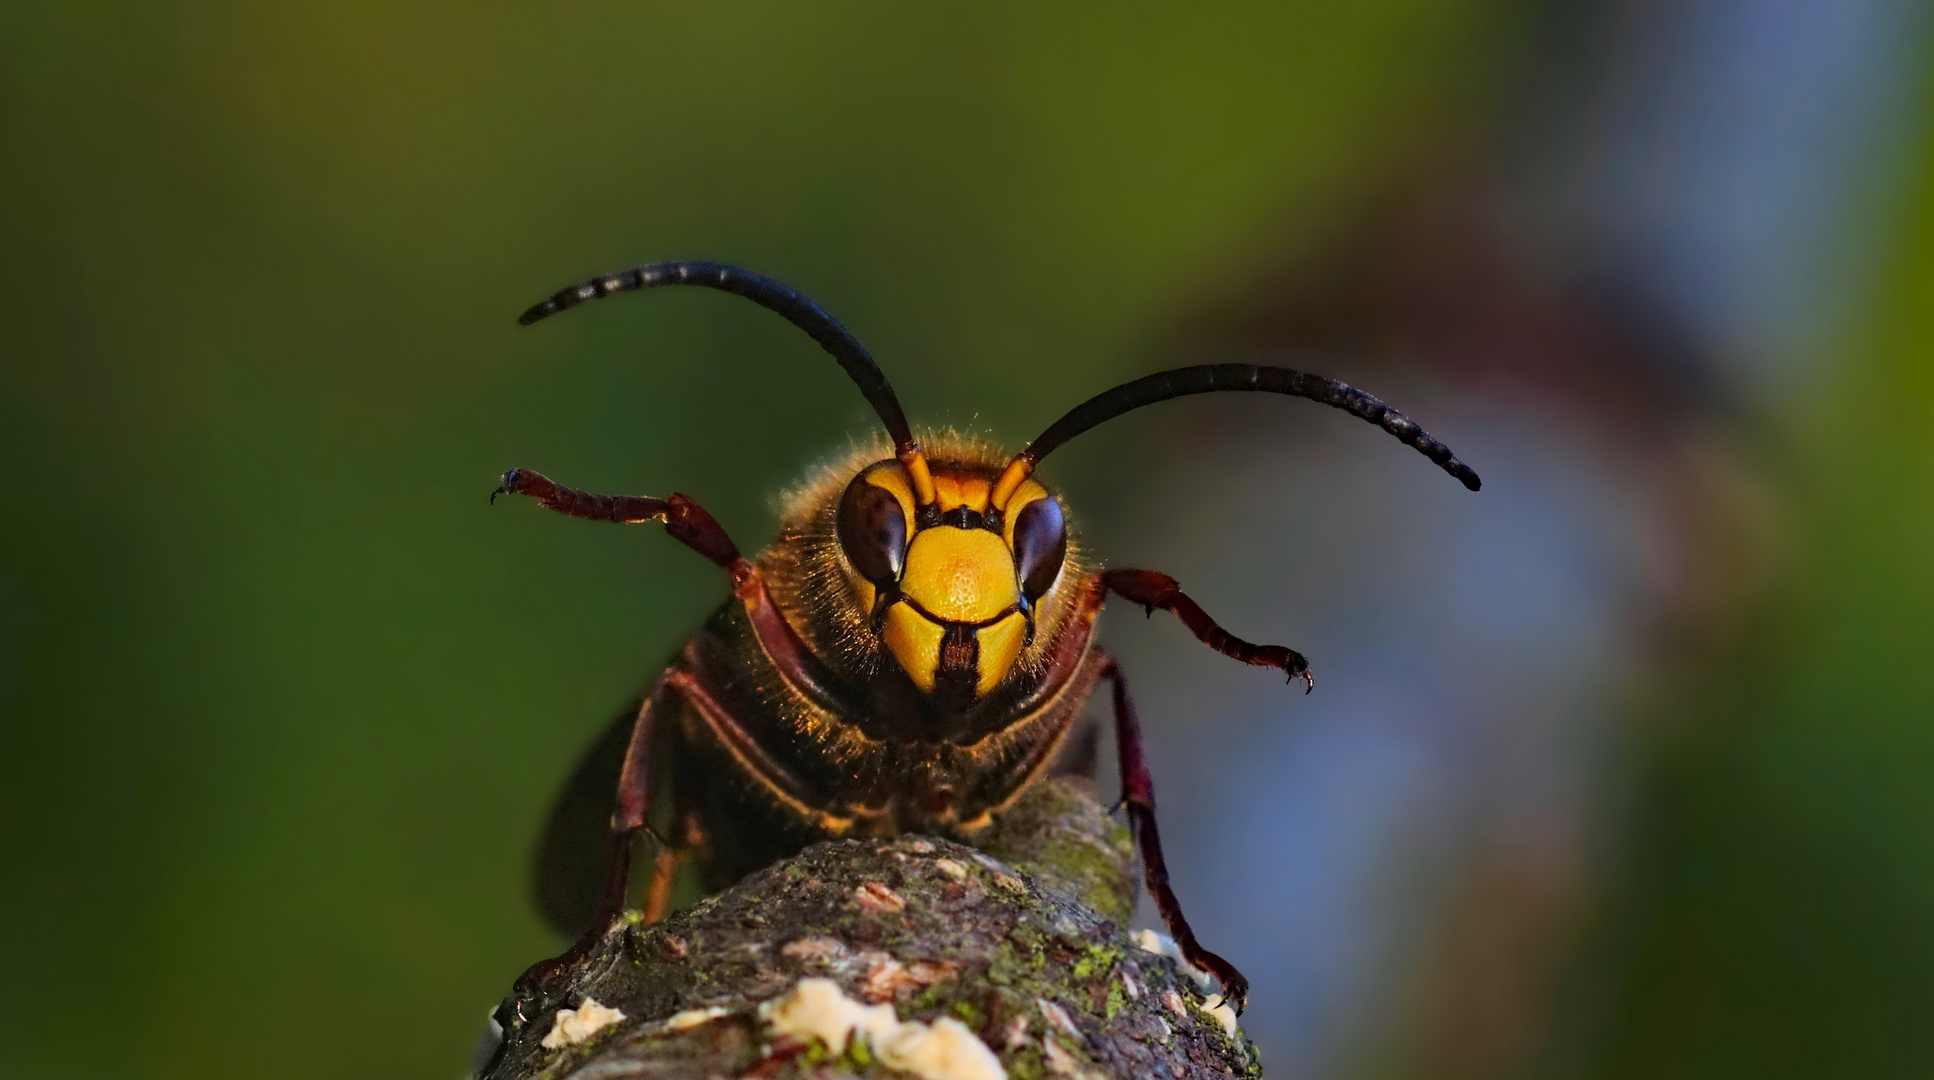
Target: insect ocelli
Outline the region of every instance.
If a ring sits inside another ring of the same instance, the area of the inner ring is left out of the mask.
[[[1249,984],[1233,964],[1198,943],[1168,877],[1157,825],[1151,774],[1133,701],[1119,663],[1093,640],[1095,620],[1109,596],[1174,614],[1204,645],[1243,663],[1275,669],[1312,691],[1315,680],[1303,655],[1283,646],[1254,644],[1225,631],[1169,576],[1152,570],[1102,567],[1070,539],[1067,506],[1036,469],[1052,451],[1103,422],[1154,403],[1209,392],[1258,392],[1299,397],[1347,411],[1395,436],[1475,492],[1479,477],[1418,424],[1372,395],[1326,377],[1260,364],[1206,364],[1158,372],[1105,390],[1069,410],[1016,453],[949,433],[917,438],[886,375],[856,338],[812,300],[773,279],[720,262],[666,261],[638,266],[561,291],[522,314],[527,325],[593,299],[668,285],[700,286],[735,294],[778,314],[809,335],[839,363],[879,416],[886,442],[821,469],[786,500],[778,540],[750,558],[693,498],[587,494],[520,467],[504,474],[494,494],[524,495],[566,516],[616,523],[655,523],[725,572],[732,594],[688,639],[638,703],[622,712],[579,767],[553,815],[540,860],[540,898],[553,923],[583,935],[573,950],[527,971],[519,986],[541,986],[583,953],[627,906],[634,838],[645,831],[659,839],[642,914],[661,918],[681,864],[692,863],[707,888],[717,889],[825,838],[927,832],[970,842],[1039,778],[1092,769],[1093,756],[1080,753],[1088,700],[1108,684],[1124,805],[1152,901],[1185,960],[1219,980],[1223,997],[1241,1011]]]

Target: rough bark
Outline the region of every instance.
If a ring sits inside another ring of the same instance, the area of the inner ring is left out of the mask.
[[[816,1040],[777,1033],[759,1010],[810,977],[828,978],[859,1003],[890,1003],[899,1021],[957,1018],[996,1055],[1010,1080],[1057,1076],[1134,1078],[1260,1076],[1259,1056],[1187,969],[1169,956],[1144,950],[1125,929],[1135,901],[1134,854],[1125,830],[1107,816],[1084,783],[1061,780],[1042,783],[973,847],[922,836],[821,843],[655,925],[618,924],[570,975],[567,989],[524,1005],[522,1019],[512,1017],[499,1052],[482,1074],[488,1080],[755,1077],[871,1077],[908,1075],[884,1066],[864,1039],[841,1051]],[[587,997],[625,1016],[575,1045],[545,1048],[559,1009],[580,1007]]]

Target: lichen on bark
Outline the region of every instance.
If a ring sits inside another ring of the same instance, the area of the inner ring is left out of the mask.
[[[547,998],[523,1002],[483,1080],[697,1080],[708,1077],[878,1077],[910,1075],[884,1066],[863,1037],[842,1048],[776,1031],[760,1012],[808,978],[829,979],[858,1004],[891,1004],[898,1021],[958,1020],[994,1053],[1010,1080],[1260,1076],[1257,1051],[1240,1032],[1228,1033],[1194,978],[1169,957],[1144,951],[1125,930],[1135,900],[1133,845],[1081,781],[1053,780],[1039,784],[973,846],[917,835],[818,844],[652,926],[628,920],[612,928]],[[544,1047],[558,1010],[579,1008],[589,999],[625,1015],[578,1044]]]

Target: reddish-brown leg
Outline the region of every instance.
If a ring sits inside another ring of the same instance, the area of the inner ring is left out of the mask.
[[[1306,660],[1301,654],[1282,646],[1254,644],[1235,637],[1223,629],[1181,590],[1175,580],[1158,572],[1130,569],[1104,571],[1101,576],[1106,589],[1132,602],[1141,604],[1149,615],[1157,608],[1174,613],[1200,641],[1224,655],[1252,665],[1274,667],[1286,672],[1290,680],[1300,677],[1306,679],[1306,693],[1313,689],[1313,679]]]
[[[694,816],[688,813],[681,817],[672,843],[660,845],[654,859],[651,877],[640,909],[642,922],[648,926],[661,921],[668,912],[678,872],[697,850],[702,842],[702,833]]]
[[[1249,982],[1232,964],[1199,944],[1171,887],[1156,822],[1153,786],[1147,764],[1139,723],[1121,671],[1112,657],[1103,657],[1103,674],[1112,684],[1122,796],[1144,869],[1145,883],[1163,921],[1187,962],[1214,975],[1222,985],[1222,997],[1240,1014],[1245,1006]]]
[[[730,573],[737,584],[753,572],[725,531],[698,503],[679,493],[667,498],[597,495],[565,487],[532,470],[513,469],[504,474],[491,500],[500,494],[527,494],[549,510],[584,519],[621,523],[664,522],[668,533]]]
[[[517,978],[514,989],[518,1002],[538,996],[555,977],[576,964],[602,939],[613,921],[623,916],[629,889],[632,850],[639,831],[650,831],[649,821],[653,757],[665,734],[656,718],[675,705],[676,692],[668,678],[662,678],[642,704],[635,721],[616,792],[616,806],[611,821],[613,851],[600,916],[568,951],[533,965]],[[663,852],[672,849],[661,842],[661,855],[654,865],[655,871],[662,870]],[[651,886],[655,890],[659,884],[655,875]]]
[[[679,493],[667,498],[597,495],[566,487],[530,470],[512,469],[503,476],[496,494],[520,494],[532,497],[548,509],[578,518],[621,523],[664,522],[668,533],[728,572],[732,579],[735,595],[743,602],[754,630],[774,663],[791,685],[816,703],[827,700],[825,688],[833,678],[801,640],[771,600],[758,567],[743,557],[725,530],[698,503]]]

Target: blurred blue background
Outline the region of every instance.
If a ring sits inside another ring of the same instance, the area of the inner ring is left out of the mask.
[[[874,348],[915,418],[1019,444],[1087,393],[1164,365],[1229,358],[1291,364],[1355,381],[1407,409],[1485,476],[1476,497],[1353,419],[1295,402],[1195,399],[1126,418],[1058,454],[1048,471],[1103,559],[1170,572],[1234,632],[1307,652],[1319,679],[1309,698],[1197,647],[1179,625],[1116,610],[1102,623],[1141,700],[1178,888],[1203,937],[1255,980],[1247,1026],[1275,1077],[1903,1076],[1934,1073],[1934,799],[1934,173],[1928,12],[1908,0],[1748,0],[928,8],[883,5],[24,3],[0,10],[1,447],[11,480],[0,527],[0,1074],[25,1077],[460,1076],[484,1013],[527,961],[558,949],[528,901],[529,852],[551,795],[578,751],[724,593],[717,572],[653,531],[603,528],[485,503],[499,471],[524,464],[593,490],[694,494],[749,548],[772,535],[771,495],[871,424],[861,398],[797,331],[733,298],[674,289],[520,331],[514,314],[559,286],[638,261],[682,255],[742,262],[813,294]]]

